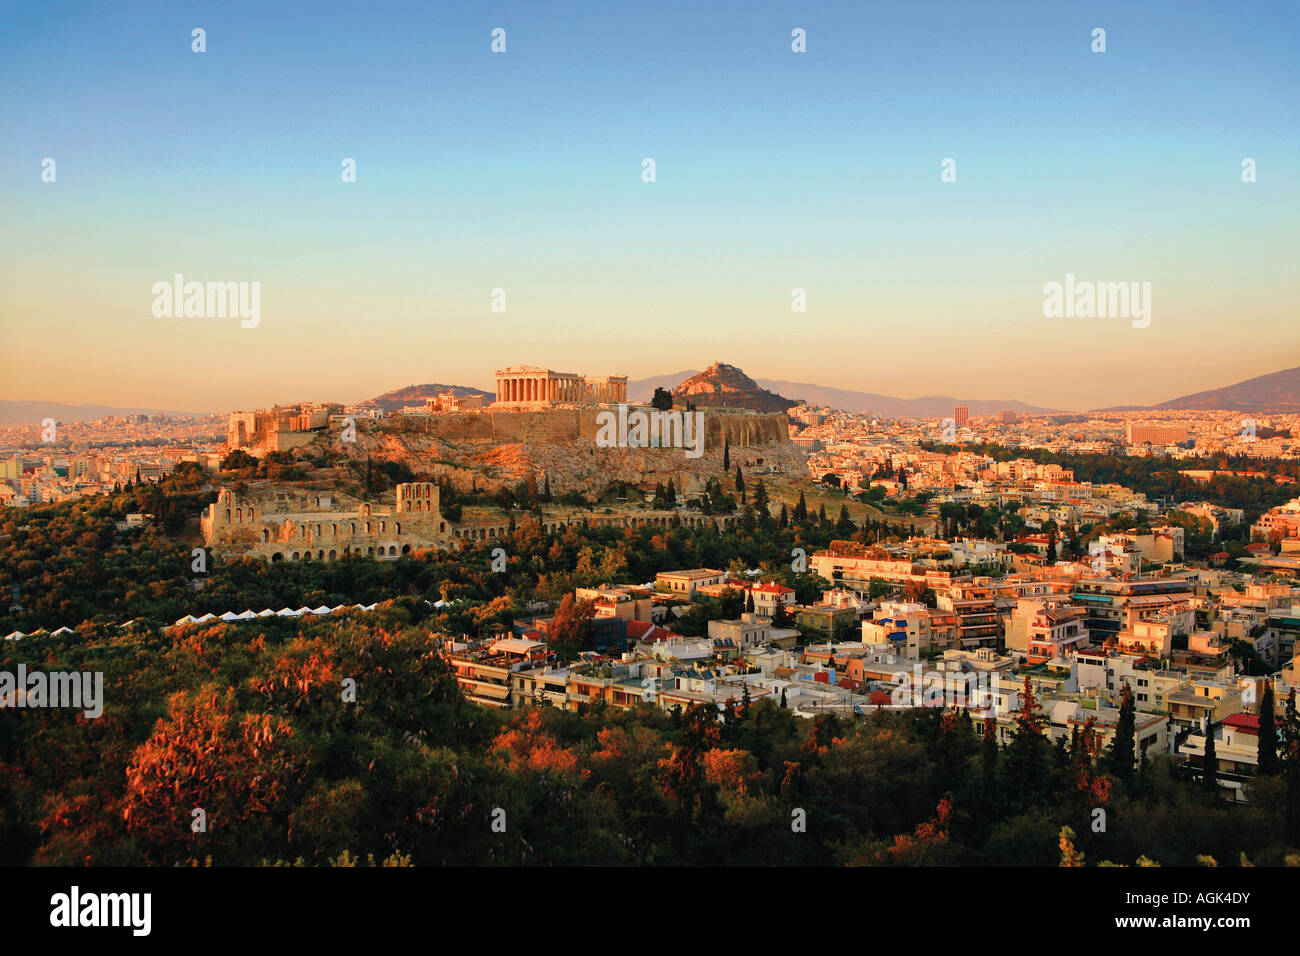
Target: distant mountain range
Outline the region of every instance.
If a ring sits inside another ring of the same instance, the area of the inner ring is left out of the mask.
[[[109,416],[120,416],[141,414],[177,416],[184,417],[207,413],[132,407],[121,407],[93,404],[72,405],[56,402],[30,401],[0,401],[0,425],[21,424],[37,424],[46,418],[53,418],[57,422],[74,422],[93,421]]]
[[[801,401],[817,406],[829,407],[851,412],[869,412],[888,418],[928,418],[951,416],[956,404],[967,404],[972,416],[991,415],[1007,408],[1022,414],[1046,414],[1056,411],[1029,405],[1016,400],[995,400],[961,399],[946,395],[934,395],[908,399],[806,383],[760,378],[750,380],[760,389],[779,398],[786,396],[787,407]],[[681,383],[703,373],[691,370],[628,381],[629,401],[648,402],[657,386],[673,390]]]
[[[972,417],[994,415],[1005,408],[1027,415],[1052,413],[1058,411],[1031,405],[1014,399],[996,400],[960,398],[949,395],[931,395],[912,398],[899,398],[872,393],[839,389],[806,383],[759,379],[761,385],[798,398],[812,405],[830,407],[852,412],[869,412],[887,418],[930,418],[951,416],[956,405],[963,404],[967,406]]]
[[[933,418],[949,416],[957,404],[966,404],[972,417],[993,415],[1005,409],[1024,415],[1062,414],[1062,410],[1036,406],[1014,399],[978,399],[939,395],[904,398],[785,380],[759,378],[752,380],[758,388],[817,406],[825,406],[851,412],[869,412],[888,418]],[[1152,406],[1114,406],[1095,411],[1224,410],[1228,411],[1300,413],[1300,371],[1299,367],[1255,377],[1226,387],[1193,393]],[[628,381],[629,401],[648,402],[656,386],[672,390],[701,372],[693,370],[684,371]]]
[[[1185,410],[1218,410],[1252,412],[1300,412],[1300,366],[1248,379],[1226,387],[1193,393],[1152,406],[1120,406],[1105,409],[1101,411]]]
[[[717,363],[705,372],[689,369],[628,381],[628,401],[648,403],[656,387],[678,392],[701,406],[708,404],[768,411],[783,410],[801,401],[851,412],[869,412],[888,418],[937,418],[951,415],[956,404],[965,404],[974,418],[1008,409],[1022,415],[1060,414],[1059,410],[1030,405],[1014,399],[990,400],[937,395],[903,398],[787,380],[752,379],[735,366]],[[1300,413],[1300,366],[1252,378],[1228,386],[1193,393],[1150,406],[1127,405],[1102,408],[1094,411],[1222,410],[1226,411]],[[46,417],[61,422],[91,421],[106,417],[138,414],[187,416],[205,413],[149,408],[34,401],[0,401],[0,425],[38,423]],[[490,403],[496,394],[478,388],[434,383],[409,386],[384,393],[370,401],[389,412],[448,391],[460,396],[483,394]]]

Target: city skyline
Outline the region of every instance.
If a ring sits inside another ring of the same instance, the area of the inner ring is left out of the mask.
[[[1300,156],[1294,109],[1293,14],[1285,5],[1266,5],[1279,30],[1202,6],[1100,4],[1084,12],[940,3],[871,12],[832,5],[807,16],[772,5],[744,6],[744,18],[667,3],[644,15],[575,4],[548,15],[511,4],[488,13],[389,2],[355,23],[340,5],[313,19],[238,2],[219,10],[145,2],[126,10],[77,11],[58,3],[4,15],[0,77],[14,93],[0,108],[9,148],[0,159],[0,197],[11,217],[0,250],[0,303],[6,333],[2,398],[211,411],[313,397],[357,400],[417,382],[489,386],[488,356],[511,352],[555,368],[615,366],[632,380],[698,364],[685,356],[719,356],[753,375],[905,397],[939,393],[1072,410],[1151,403],[1300,364],[1294,325],[1297,186],[1288,171]],[[1099,282],[1150,282],[1153,318],[1143,329],[1124,318],[1044,318],[1044,285],[1070,277]],[[262,321],[154,316],[152,287],[173,277],[260,283]],[[1108,30],[1105,54],[1089,49],[1095,27]],[[807,53],[791,51],[792,29],[806,30]],[[506,53],[490,50],[495,27],[507,30]],[[206,52],[191,51],[192,28],[206,30]],[[340,181],[343,160],[356,160],[356,182]],[[1242,182],[1243,159],[1257,162],[1258,180]],[[57,161],[57,180],[41,182],[44,159]],[[642,182],[643,159],[656,160],[656,181]],[[807,312],[791,312],[793,290],[805,292]],[[952,158],[957,181],[943,182],[941,163]],[[492,312],[495,289],[505,290],[506,311]]]
[[[885,396],[891,401],[920,402],[926,399],[951,399],[953,403],[981,403],[987,405],[1004,402],[1011,406],[1022,405],[1041,413],[1102,413],[1150,411],[1159,415],[1185,412],[1193,409],[1159,409],[1157,401],[1145,406],[1118,400],[1104,407],[1069,408],[1028,402],[1016,395],[946,395],[935,392]],[[394,391],[430,385],[481,390],[486,395],[498,394],[492,386],[469,381],[433,380],[390,385],[363,395],[345,396],[334,394],[284,395],[257,403],[256,408],[307,402],[341,402],[348,405],[363,404]],[[103,407],[125,413],[136,409],[149,412],[218,415],[237,410],[256,407],[249,402],[226,407],[198,408],[116,405],[110,402],[94,401],[74,403],[37,399],[0,399],[0,405],[65,406],[70,409],[85,407]],[[802,385],[841,391],[867,393],[867,388],[845,388],[821,382],[796,383],[776,379],[760,370],[749,376],[758,383],[787,386]],[[668,388],[680,384],[689,369],[628,379],[628,386],[648,387],[643,383],[663,381]],[[1208,391],[1241,384],[1241,382],[1204,382],[1204,390]],[[794,394],[781,396],[801,400],[815,406],[826,403]],[[1276,369],[1250,378],[1269,376],[1273,372],[1290,372],[1296,369]],[[634,403],[643,399],[629,395],[625,400]],[[930,418],[936,416],[919,414],[902,417]],[[1163,400],[1170,401],[1183,395],[1166,395]],[[986,411],[972,414],[977,417],[993,413]],[[308,386],[313,392],[320,391],[319,386]],[[1022,410],[1022,414],[1036,414],[1033,410]],[[1277,412],[1288,413],[1287,409],[1279,406]],[[17,419],[10,424],[21,424]]]

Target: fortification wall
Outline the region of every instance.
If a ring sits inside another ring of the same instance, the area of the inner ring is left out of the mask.
[[[399,420],[393,416],[380,421],[379,430],[385,433],[423,434],[450,442],[480,441],[507,444],[538,444],[571,442],[582,440],[594,442],[601,428],[603,409],[588,407],[527,411],[493,411],[434,414],[425,419]],[[704,409],[705,450],[709,451],[714,444],[721,448],[728,441],[734,448],[789,443],[788,420],[784,414],[774,413],[755,414],[735,411]]]

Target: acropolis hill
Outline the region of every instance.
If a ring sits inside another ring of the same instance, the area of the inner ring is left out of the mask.
[[[530,475],[549,484],[553,493],[576,492],[595,496],[618,484],[653,486],[671,480],[680,494],[698,495],[709,478],[721,476],[724,453],[729,445],[731,464],[753,473],[801,477],[805,474],[804,454],[790,442],[787,417],[781,412],[757,413],[737,408],[702,408],[703,455],[687,455],[681,447],[608,447],[598,440],[600,417],[626,401],[626,376],[589,376],[521,364],[496,371],[496,401],[488,403],[484,396],[446,394],[428,398],[425,404],[371,419],[337,405],[284,407],[265,412],[232,413],[228,449],[243,448],[258,456],[273,450],[286,451],[303,460],[329,456],[405,463],[413,473],[435,480],[446,478],[458,487],[487,489],[526,480]],[[685,401],[677,401],[672,414],[685,411]]]
[[[362,459],[390,460],[405,463],[417,474],[449,478],[456,486],[468,488],[473,480],[481,488],[518,483],[533,474],[539,482],[546,479],[554,493],[573,491],[598,495],[616,484],[649,485],[672,480],[679,493],[694,495],[702,491],[707,479],[721,475],[724,450],[729,444],[732,467],[739,465],[748,473],[772,473],[797,478],[805,474],[804,454],[790,442],[786,415],[712,409],[704,411],[704,449],[702,457],[691,459],[682,448],[635,448],[603,447],[597,444],[599,407],[504,411],[497,408],[422,416],[393,415],[370,421],[356,421],[355,442],[341,443],[336,427],[320,434],[303,451],[308,455],[328,451]]]

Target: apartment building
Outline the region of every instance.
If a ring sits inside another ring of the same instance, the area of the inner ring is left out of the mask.
[[[1135,621],[1153,617],[1173,606],[1187,603],[1192,596],[1192,585],[1184,580],[1171,578],[1125,581],[1103,578],[1090,577],[1080,579],[1071,591],[1072,602],[1084,606],[1086,627],[1098,642],[1132,625]]]
[[[723,571],[708,569],[693,569],[667,572],[659,572],[656,576],[656,586],[660,589],[692,601],[697,588],[703,585],[715,585],[721,583],[725,575]]]

